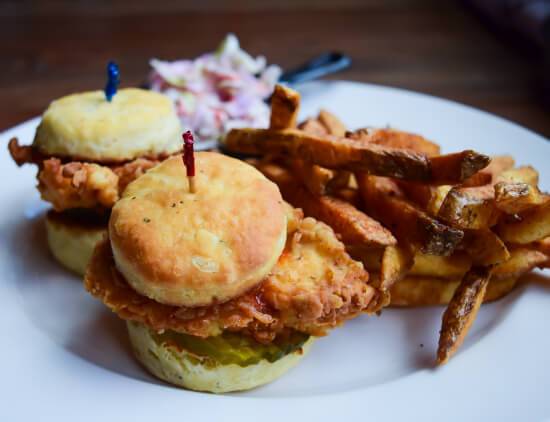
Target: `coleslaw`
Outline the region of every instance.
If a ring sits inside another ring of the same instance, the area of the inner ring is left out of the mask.
[[[279,66],[267,64],[264,56],[253,57],[242,49],[235,34],[228,34],[215,52],[205,54],[193,60],[163,61],[154,58],[149,62],[153,69],[149,77],[150,88],[166,95],[173,100],[184,130],[192,130],[200,140],[218,140],[232,128],[247,127],[266,128],[269,123],[270,108],[265,101],[271,94],[282,72]]]

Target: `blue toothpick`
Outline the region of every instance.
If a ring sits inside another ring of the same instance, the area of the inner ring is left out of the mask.
[[[120,82],[119,73],[119,67],[114,61],[110,61],[107,66],[107,83],[105,89],[105,93],[106,99],[110,102],[117,91],[118,86]]]

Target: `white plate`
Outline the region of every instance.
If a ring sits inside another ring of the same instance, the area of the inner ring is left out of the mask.
[[[108,421],[218,420],[229,421],[342,420],[540,420],[550,416],[550,337],[545,329],[550,316],[550,291],[541,284],[525,287],[496,303],[484,306],[463,348],[444,368],[432,368],[442,308],[410,310],[385,310],[381,317],[361,317],[317,342],[310,355],[297,367],[281,379],[265,387],[245,393],[220,396],[179,390],[155,380],[140,368],[129,353],[124,323],[84,291],[78,279],[56,266],[46,249],[41,218],[45,207],[35,189],[35,167],[17,168],[4,150],[0,155],[0,270],[0,330],[2,337],[0,352],[0,397],[2,420]],[[346,82],[304,84],[302,116],[313,115],[321,106],[337,112],[350,127],[390,125],[422,134],[441,143],[445,151],[473,148],[489,154],[512,153],[520,164],[532,164],[541,171],[541,187],[550,189],[549,143],[542,137],[500,118],[448,101],[394,89]],[[1,146],[13,135],[25,143],[31,142],[37,118],[1,134]]]

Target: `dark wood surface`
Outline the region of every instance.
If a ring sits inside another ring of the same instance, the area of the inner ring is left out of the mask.
[[[350,55],[354,61],[351,69],[334,77],[405,88],[451,99],[483,109],[512,120],[546,136],[550,137],[550,112],[544,108],[541,96],[542,62],[516,46],[511,46],[484,26],[480,20],[458,2],[439,0],[276,0],[254,2],[205,0],[199,2],[165,1],[71,1],[65,0],[43,1],[15,0],[0,2],[0,129],[5,129],[26,119],[40,114],[51,100],[68,93],[104,87],[105,63],[112,58],[118,61],[122,70],[123,86],[136,85],[143,81],[148,71],[148,61],[152,56],[166,59],[189,58],[214,48],[227,32],[236,32],[245,48],[254,54],[264,54],[269,61],[287,68],[323,51],[340,50]]]

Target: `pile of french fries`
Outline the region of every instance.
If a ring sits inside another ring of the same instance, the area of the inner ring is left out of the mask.
[[[333,228],[354,258],[361,261],[370,272],[372,281],[383,292],[385,305],[404,306],[448,305],[443,315],[437,358],[438,364],[445,363],[460,347],[482,303],[500,298],[512,290],[521,276],[535,268],[550,267],[550,197],[538,190],[538,172],[530,166],[515,167],[514,159],[509,156],[489,157],[471,150],[442,155],[438,145],[418,135],[387,128],[380,129],[368,128],[351,131],[334,115],[324,110],[316,117],[297,124],[300,97],[296,91],[277,85],[272,98],[270,129],[234,129],[227,135],[224,146],[229,151],[256,156],[247,160],[279,186],[285,200]]]

